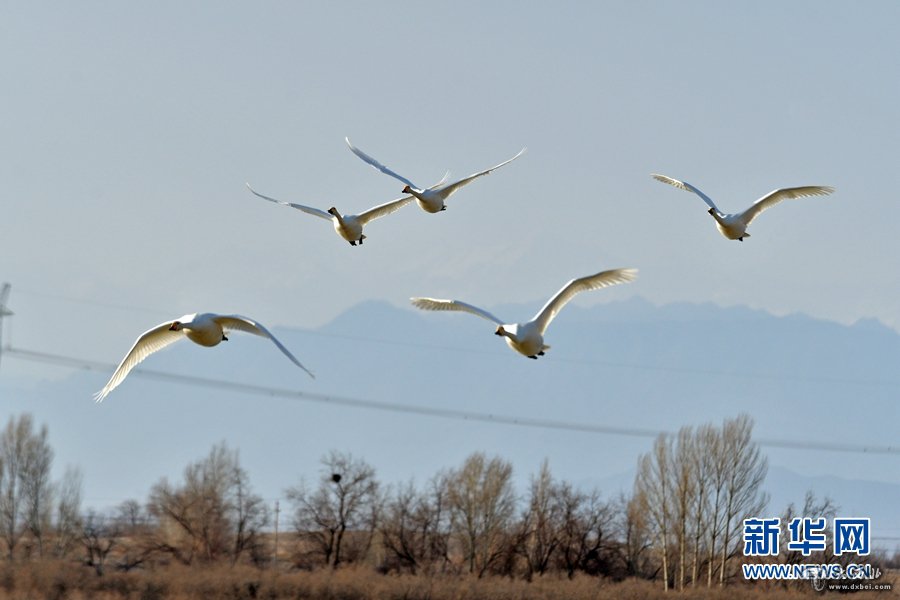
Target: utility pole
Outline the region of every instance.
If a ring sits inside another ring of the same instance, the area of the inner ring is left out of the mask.
[[[279,517],[280,509],[279,500],[276,499],[274,513],[275,511],[274,528],[274,541],[273,564],[277,569],[278,559],[278,545],[279,523]]]
[[[7,300],[10,292],[11,284],[7,282],[3,284],[2,288],[0,288],[0,356],[2,356],[3,344],[2,329],[3,319],[6,317],[11,316],[15,314],[6,307]]]

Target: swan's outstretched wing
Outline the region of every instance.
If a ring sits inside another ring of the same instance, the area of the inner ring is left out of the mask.
[[[418,308],[425,310],[438,311],[456,311],[467,312],[493,322],[499,325],[503,325],[502,321],[492,314],[482,309],[458,300],[451,300],[437,299],[418,297],[413,297],[410,302]]]
[[[319,209],[298,204],[281,201],[261,194],[257,192],[251,187],[249,183],[245,184],[253,194],[268,201],[294,208],[315,216],[331,221],[333,217],[327,212]]]
[[[451,173],[448,169],[441,179],[436,183],[432,185],[429,189],[433,189],[437,188],[445,183],[449,178]]]
[[[407,196],[376,206],[356,216],[363,226],[371,221],[392,213],[398,210],[409,203],[414,200],[414,196]]]
[[[345,140],[351,151],[362,160],[381,172],[397,179],[413,188],[418,189],[416,185],[409,180],[395,172],[353,145],[347,136]]]
[[[161,324],[145,332],[139,336],[128,353],[120,363],[110,379],[102,389],[93,396],[96,401],[100,402],[123,381],[130,371],[151,354],[175,342],[184,337],[183,332],[170,330],[172,321]]]
[[[310,377],[315,378],[314,374],[298,361],[288,349],[267,329],[259,323],[249,318],[238,315],[218,315],[212,318],[217,323],[224,329],[229,330],[237,330],[246,332],[270,339],[291,361],[310,375]]]
[[[444,187],[439,189],[444,198],[448,197],[457,190],[471,182],[477,178],[490,173],[495,170],[511,162],[521,156],[527,150],[524,148],[513,157],[494,166],[466,177]],[[437,185],[430,189],[438,188],[438,185]]]
[[[703,199],[706,204],[718,212],[722,213],[711,199],[696,187],[686,182],[678,180],[659,174],[651,174],[654,179],[674,186],[680,189],[694,193]]]
[[[824,186],[801,186],[803,187],[784,188],[775,190],[759,199],[749,208],[741,213],[742,220],[748,225],[761,213],[765,210],[786,199],[792,199],[810,196],[828,195],[834,191],[834,187]]]
[[[584,291],[592,290],[632,281],[637,277],[637,269],[615,269],[605,271],[592,275],[571,280],[550,299],[535,316],[533,320],[537,325],[542,335],[557,313],[577,294]]]

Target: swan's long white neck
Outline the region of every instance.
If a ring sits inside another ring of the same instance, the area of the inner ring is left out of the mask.
[[[707,211],[717,222],[724,225],[723,217],[726,216],[715,209],[711,208]]]
[[[513,341],[517,342],[519,341],[516,335],[516,332],[509,329],[516,327],[514,326],[499,326],[496,331],[496,334],[507,338]]]

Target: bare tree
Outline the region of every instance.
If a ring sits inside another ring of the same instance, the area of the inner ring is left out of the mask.
[[[670,542],[672,519],[672,492],[671,488],[672,454],[671,442],[664,433],[656,439],[652,453],[641,456],[635,482],[635,496],[648,516],[662,554],[662,564],[664,589],[669,590]]]
[[[6,544],[7,556],[12,560],[15,556],[15,550],[24,533],[28,531],[37,543],[39,552],[43,552],[43,540],[51,521],[53,487],[50,480],[53,452],[49,445],[46,425],[35,433],[32,416],[26,413],[17,418],[11,417],[0,437],[0,536]]]
[[[151,515],[157,519],[155,542],[159,550],[166,552],[184,564],[191,564],[196,560],[211,562],[226,557],[236,561],[242,551],[248,548],[265,522],[265,512],[261,508],[262,500],[250,491],[246,472],[240,467],[237,451],[231,451],[224,442],[213,447],[206,458],[190,465],[185,469],[183,485],[173,486],[164,478],[152,488],[148,507]]]
[[[58,487],[58,500],[56,510],[56,529],[55,554],[59,557],[65,557],[75,545],[79,536],[82,486],[82,474],[80,468],[68,466]]]
[[[758,515],[765,507],[768,500],[766,495],[761,491],[768,469],[767,459],[761,455],[758,445],[751,440],[753,424],[752,418],[744,414],[733,420],[726,420],[722,427],[722,450],[726,458],[728,468],[724,491],[725,497],[723,519],[724,529],[719,576],[720,585],[724,585],[727,575],[727,561],[740,551],[740,543],[733,543],[733,537],[744,519]]]
[[[699,429],[699,445],[702,456],[701,461],[701,468],[708,475],[709,485],[708,516],[706,520],[708,535],[707,574],[707,587],[711,587],[716,566],[716,558],[718,549],[724,529],[724,509],[726,496],[725,489],[729,474],[730,461],[726,453],[722,432],[710,424]]]
[[[656,536],[657,546],[661,551],[663,576],[665,590],[673,579],[681,590],[686,585],[688,556],[691,555],[691,579],[696,582],[701,569],[700,556],[705,554],[707,562],[707,585],[711,586],[714,571],[718,571],[719,584],[724,585],[728,576],[728,561],[740,551],[736,532],[744,519],[759,513],[766,505],[766,497],[760,490],[767,471],[767,462],[751,439],[752,420],[744,414],[732,420],[725,420],[720,430],[711,426],[701,427],[695,435],[689,428],[682,429],[674,440],[661,436],[657,439],[652,453],[641,457],[635,484],[635,497],[645,509]],[[672,539],[677,545],[678,577],[673,569]]]
[[[782,539],[790,539],[788,531],[789,524],[795,517],[808,518],[815,520],[823,519],[832,520],[837,513],[838,508],[829,496],[819,501],[812,491],[808,490],[805,495],[803,507],[798,511],[793,503],[788,505],[781,517]],[[779,562],[787,564],[794,564],[807,563],[824,564],[833,562],[835,557],[822,551],[815,551],[804,557],[801,550],[793,550],[788,548],[788,544],[784,543],[780,545]],[[831,532],[826,528],[825,532],[827,545],[833,544]]]
[[[497,457],[488,460],[483,453],[476,453],[469,456],[458,470],[452,471],[448,480],[448,503],[451,510],[452,527],[460,543],[469,572],[482,576],[497,563],[508,548],[506,537],[509,525],[515,510],[515,496],[511,484],[512,464]]]
[[[102,513],[90,508],[80,521],[80,541],[83,552],[83,563],[94,569],[97,575],[104,575],[112,556],[117,557],[114,566],[118,570],[128,571],[142,564],[157,550],[146,515],[140,510],[140,506],[134,499],[122,503],[114,512]]]
[[[136,532],[148,524],[148,516],[144,511],[140,502],[134,499],[129,499],[122,502],[117,508],[117,517],[127,532]]]
[[[674,530],[678,545],[678,587],[680,591],[684,590],[687,574],[686,572],[690,513],[695,502],[696,493],[697,465],[694,459],[694,445],[692,429],[688,427],[684,427],[679,431],[673,457],[671,473],[672,481]]]
[[[397,488],[385,505],[379,527],[384,547],[387,552],[386,567],[399,570],[404,569],[415,575],[426,568],[445,567],[449,559],[448,555],[450,531],[447,504],[447,476],[440,472],[423,491],[417,491],[412,483]]]
[[[93,568],[98,575],[103,575],[109,555],[116,546],[121,535],[121,531],[117,520],[98,513],[92,509],[88,511],[83,520],[81,531],[81,543],[84,550],[84,564]]]
[[[627,498],[623,495],[620,499],[617,513],[621,522],[619,526],[620,552],[624,568],[624,576],[653,577],[653,572],[648,551],[651,547],[651,536],[646,514],[641,499],[633,495]]]
[[[149,513],[137,500],[131,499],[124,501],[117,507],[113,516],[109,517],[109,521],[104,530],[110,537],[117,548],[117,557],[116,568],[127,572],[142,565],[153,556],[157,549],[155,541],[158,536],[155,532],[159,524],[153,520]]]
[[[593,575],[609,572],[609,557],[605,556],[604,545],[607,541],[607,532],[611,527],[612,517],[610,505],[602,500],[600,494],[597,490],[587,493],[576,491],[568,482],[563,482],[557,488],[562,508],[562,521],[560,535],[560,561],[568,576],[572,579],[577,569]]]
[[[691,441],[691,446],[688,458],[693,464],[694,480],[694,496],[690,506],[689,518],[692,535],[691,586],[696,587],[700,577],[700,572],[702,565],[702,557],[707,555],[705,549],[708,542],[714,543],[716,534],[714,530],[715,526],[709,519],[712,504],[711,495],[713,472],[712,464],[713,454],[709,451],[716,445],[710,441],[715,439],[717,434],[715,428],[710,425],[702,425],[697,431]]]
[[[537,476],[532,476],[528,499],[528,504],[519,525],[521,542],[520,551],[525,559],[527,569],[526,576],[529,582],[534,574],[543,575],[551,565],[551,560],[562,542],[562,533],[566,508],[563,493],[562,484],[558,484],[553,480],[547,460],[545,459]]]
[[[32,432],[32,420],[30,415],[24,413],[17,421],[14,417],[10,418],[0,438],[0,464],[2,471],[0,478],[0,532],[6,545],[7,555],[10,560],[14,559],[16,546],[23,533],[20,523],[22,510],[23,494],[21,483],[21,474],[24,469],[27,444]]]
[[[261,497],[252,493],[247,472],[239,466],[232,470],[232,500],[234,539],[231,555],[231,561],[234,566],[245,552],[249,552],[254,564],[260,564],[265,560],[264,551],[264,544],[261,536],[261,532],[268,522],[269,516],[267,506]]]
[[[386,500],[382,516],[378,527],[387,556],[386,565],[387,569],[407,570],[414,576],[421,567],[425,552],[425,536],[420,530],[420,519],[416,518],[422,513],[423,499],[415,489],[414,485],[411,481],[408,485],[398,487]]]
[[[37,543],[39,557],[44,557],[44,538],[51,526],[53,503],[53,486],[51,482],[51,470],[53,459],[53,451],[48,442],[48,429],[44,424],[39,432],[29,435],[25,445],[24,461],[20,472],[24,523],[33,540]]]
[[[302,540],[312,545],[312,551],[300,554],[306,557],[313,557],[334,568],[343,562],[352,562],[361,558],[368,549],[375,529],[379,504],[378,484],[374,469],[362,460],[354,459],[351,455],[332,451],[321,461],[324,468],[316,491],[311,491],[303,483],[287,490],[287,496],[294,506],[294,525]],[[345,538],[349,530],[359,537],[349,549],[345,547]]]

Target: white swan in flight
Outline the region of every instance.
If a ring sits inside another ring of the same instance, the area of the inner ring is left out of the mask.
[[[525,323],[507,324],[492,314],[482,309],[458,300],[447,300],[417,297],[411,298],[411,303],[419,309],[439,311],[460,311],[472,313],[498,325],[495,334],[506,338],[507,346],[529,358],[536,359],[551,347],[544,344],[544,333],[551,322],[561,309],[578,293],[633,281],[637,275],[637,269],[613,269],[569,281],[551,298],[531,320]]]
[[[750,237],[746,230],[749,225],[759,214],[783,200],[803,197],[827,195],[834,191],[834,187],[824,186],[807,186],[776,189],[756,201],[747,209],[742,212],[734,214],[726,214],[719,210],[712,200],[697,188],[687,182],[678,180],[659,174],[650,174],[657,180],[672,185],[680,189],[692,192],[699,196],[711,208],[707,211],[716,220],[717,226],[721,234],[728,239],[742,241],[746,237]]]
[[[281,201],[258,193],[247,183],[248,189],[255,195],[271,202],[294,208],[315,216],[331,221],[337,234],[354,246],[361,245],[366,237],[363,233],[363,227],[371,221],[392,213],[396,211],[412,201],[414,197],[410,195],[374,207],[357,215],[349,214],[343,215],[333,206],[326,211],[303,205]]]
[[[490,173],[516,159],[526,151],[525,147],[511,158],[499,164],[449,184],[445,183],[447,176],[439,183],[427,188],[420,188],[411,181],[387,167],[352,144],[348,138],[344,139],[352,152],[361,159],[376,169],[406,184],[401,193],[413,195],[422,209],[430,213],[436,213],[446,209],[445,201],[458,190],[477,178]]]
[[[228,340],[225,333],[231,330],[239,330],[270,339],[290,360],[314,378],[314,374],[305,367],[283,346],[279,340],[262,325],[255,321],[239,315],[220,315],[209,313],[199,314],[195,313],[186,315],[174,321],[167,321],[143,333],[135,342],[107,383],[94,397],[97,402],[101,401],[126,378],[130,371],[150,355],[185,337],[202,346],[211,347]]]

